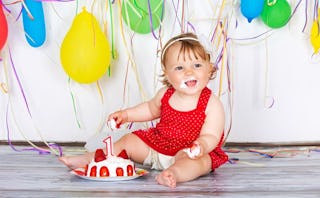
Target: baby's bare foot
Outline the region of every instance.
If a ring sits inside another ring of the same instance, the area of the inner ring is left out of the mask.
[[[165,170],[160,173],[160,174],[156,176],[156,180],[159,184],[163,185],[173,188],[177,187],[176,186],[176,180],[175,176],[173,172],[169,170]]]
[[[91,154],[88,153],[83,155],[77,156],[69,156],[59,157],[59,161],[60,161],[64,164],[71,169],[81,168],[86,166],[90,161],[92,158]]]

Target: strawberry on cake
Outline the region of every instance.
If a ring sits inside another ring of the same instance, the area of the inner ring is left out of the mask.
[[[104,149],[96,149],[94,159],[86,166],[85,171],[85,176],[90,177],[113,177],[130,176],[134,176],[136,175],[135,168],[135,164],[131,160],[120,157],[109,155],[106,156],[103,150]]]

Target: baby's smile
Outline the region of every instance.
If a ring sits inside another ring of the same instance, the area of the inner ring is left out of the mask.
[[[182,81],[180,85],[180,88],[189,88],[196,87],[198,82],[193,76],[192,78],[185,80]]]

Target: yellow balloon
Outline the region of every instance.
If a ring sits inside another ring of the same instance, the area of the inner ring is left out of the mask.
[[[315,55],[317,52],[318,54],[318,52],[320,48],[320,34],[319,30],[320,20],[320,15],[319,18],[313,22],[311,30],[310,39],[311,43],[313,47]],[[320,14],[320,9],[318,11]]]
[[[72,25],[70,29],[66,35],[62,43],[60,51],[60,57],[63,68],[68,75],[74,80],[80,83],[91,83],[96,81],[103,76],[106,72],[110,64],[111,54],[110,46],[108,41],[105,35],[101,29],[95,17],[90,13],[89,13],[83,8],[82,12],[75,17],[73,21]]]

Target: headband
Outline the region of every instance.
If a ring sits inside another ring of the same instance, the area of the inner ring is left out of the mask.
[[[200,35],[200,37],[198,38],[190,37],[186,37],[178,38],[173,40],[169,43],[166,46],[162,51],[161,58],[162,61],[163,59],[163,57],[168,48],[174,44],[174,43],[179,41],[190,40],[199,42],[200,44],[204,49],[210,56],[210,60],[211,59],[213,54],[212,50],[210,50],[210,44],[211,42],[207,39],[206,38],[204,35]]]

